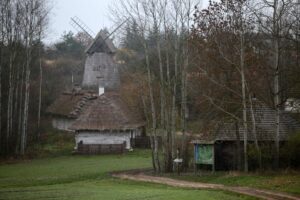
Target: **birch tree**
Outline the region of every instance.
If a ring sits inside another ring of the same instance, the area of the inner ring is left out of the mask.
[[[24,2],[24,7],[25,15],[24,19],[25,27],[25,33],[24,35],[26,51],[25,76],[24,85],[25,83],[25,92],[24,103],[23,118],[21,138],[20,152],[22,156],[25,152],[27,141],[28,116],[29,103],[30,91],[30,81],[31,67],[30,67],[32,60],[32,53],[33,43],[34,39],[38,38],[40,30],[40,26],[44,25],[44,22],[48,13],[47,11],[45,12],[44,4],[43,0],[29,0]]]
[[[0,24],[0,32],[1,36],[0,47],[0,146],[3,146],[2,133],[2,73],[3,61],[4,53],[3,55],[4,38],[4,3],[2,0],[0,3],[1,11],[0,15],[1,19]],[[1,148],[0,150],[1,152]]]
[[[272,71],[273,77],[273,91],[272,89],[274,109],[276,110],[275,119],[274,133],[275,149],[275,167],[278,168],[279,166],[280,140],[280,115],[283,101],[282,97],[283,87],[281,86],[280,79],[283,68],[280,61],[280,56],[282,52],[282,45],[283,39],[287,37],[290,33],[291,28],[295,21],[290,21],[291,12],[296,4],[296,0],[262,0],[252,6],[253,12],[257,16],[257,20],[264,33],[269,36],[268,39],[270,39],[271,43],[269,50],[271,54],[270,60],[270,64]]]
[[[23,1],[11,0],[6,0],[1,2],[1,53],[0,70],[6,74],[0,74],[0,76],[5,78],[6,81],[0,80],[0,111],[0,116],[3,116],[2,109],[5,104],[5,115],[6,122],[4,127],[3,119],[0,119],[2,125],[1,129],[6,131],[5,137],[2,131],[1,134],[1,139],[5,138],[5,142],[1,142],[5,145],[5,155],[12,155],[20,153],[23,155],[25,153],[27,137],[27,130],[29,107],[30,82],[31,84],[30,71],[33,64],[32,60],[33,54],[33,42],[38,39],[39,26],[44,26],[49,12],[46,5],[46,1],[42,0],[27,0]],[[2,95],[3,91],[7,98],[3,102]],[[3,145],[1,145],[2,152],[4,152]],[[4,57],[4,52],[8,56]]]

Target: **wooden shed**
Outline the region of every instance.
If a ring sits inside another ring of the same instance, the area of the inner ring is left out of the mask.
[[[202,141],[209,141],[209,144],[215,146],[213,147],[214,153],[214,164],[216,170],[233,170],[237,168],[238,157],[240,157],[242,164],[243,156],[243,148],[244,130],[242,124],[228,123],[222,123],[214,130],[209,134],[203,135],[200,139],[201,142],[193,141],[194,146],[200,146],[206,143]],[[258,103],[255,107],[254,111],[256,122],[257,141],[262,145],[273,145],[275,140],[275,110],[262,103]],[[279,139],[281,144],[285,143],[289,139],[290,135],[295,134],[300,134],[300,123],[296,120],[288,113],[282,111],[280,114],[280,137]],[[254,144],[254,135],[251,130],[252,130],[251,122],[250,120],[248,126],[249,128],[247,138],[249,144]],[[197,157],[196,152],[194,154],[197,163]],[[249,109],[247,113],[250,113]]]

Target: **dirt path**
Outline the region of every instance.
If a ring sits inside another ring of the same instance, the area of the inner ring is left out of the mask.
[[[300,198],[290,195],[283,193],[275,192],[267,190],[257,189],[246,187],[239,187],[227,186],[219,184],[214,184],[195,182],[185,181],[162,177],[158,177],[146,175],[142,173],[135,174],[125,173],[113,173],[112,176],[115,177],[123,179],[138,181],[148,182],[153,183],[163,184],[176,187],[188,188],[201,189],[212,189],[228,191],[251,196],[263,199],[270,200],[300,200]]]

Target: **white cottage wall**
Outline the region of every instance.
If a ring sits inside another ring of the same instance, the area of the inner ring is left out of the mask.
[[[134,138],[141,135],[141,132],[138,128],[137,130],[127,131],[119,131],[121,132],[115,131],[106,131],[96,132],[82,131],[76,134],[75,139],[76,144],[76,148],[77,148],[78,143],[82,141],[84,145],[85,144],[122,144],[125,140],[126,144],[126,149],[131,149],[130,138]]]

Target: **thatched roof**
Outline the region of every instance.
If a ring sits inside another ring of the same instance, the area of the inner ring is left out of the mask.
[[[108,34],[103,30],[101,30],[97,35],[94,40],[88,47],[86,50],[86,53],[91,54],[92,54],[96,52],[115,53],[116,52],[116,48],[113,43],[111,39],[109,37],[108,39]]]
[[[114,130],[126,130],[135,129],[141,127],[145,125],[145,121],[144,121],[142,116],[138,114],[138,112],[132,108],[129,108],[121,99],[119,94],[115,92],[107,92],[102,95],[97,98],[98,99],[93,100],[91,104],[80,116],[73,124],[71,127],[72,130],[80,131],[86,130],[91,131]]]
[[[275,141],[275,130],[276,126],[275,119],[275,110],[263,104],[255,109],[255,113],[257,132],[257,139],[260,141]],[[290,134],[297,132],[300,132],[300,123],[296,120],[288,113],[282,111],[280,114],[280,129],[279,133],[280,133],[279,137],[280,141],[284,141],[288,139]],[[220,126],[217,131],[215,137],[214,135],[214,140],[219,141],[232,141],[236,140],[236,131],[235,124],[231,123],[225,123]],[[251,118],[249,118],[249,122],[248,141],[254,141],[254,136],[251,132]],[[240,140],[243,140],[244,131],[243,127],[240,123],[239,130]],[[250,111],[248,109],[248,114]]]
[[[64,92],[66,93],[63,93],[55,100],[53,104],[48,107],[47,111],[48,113],[56,116],[60,116],[70,118],[77,118],[82,112],[85,108],[89,106],[90,102],[94,98],[90,93],[86,93],[82,92],[78,93]]]

